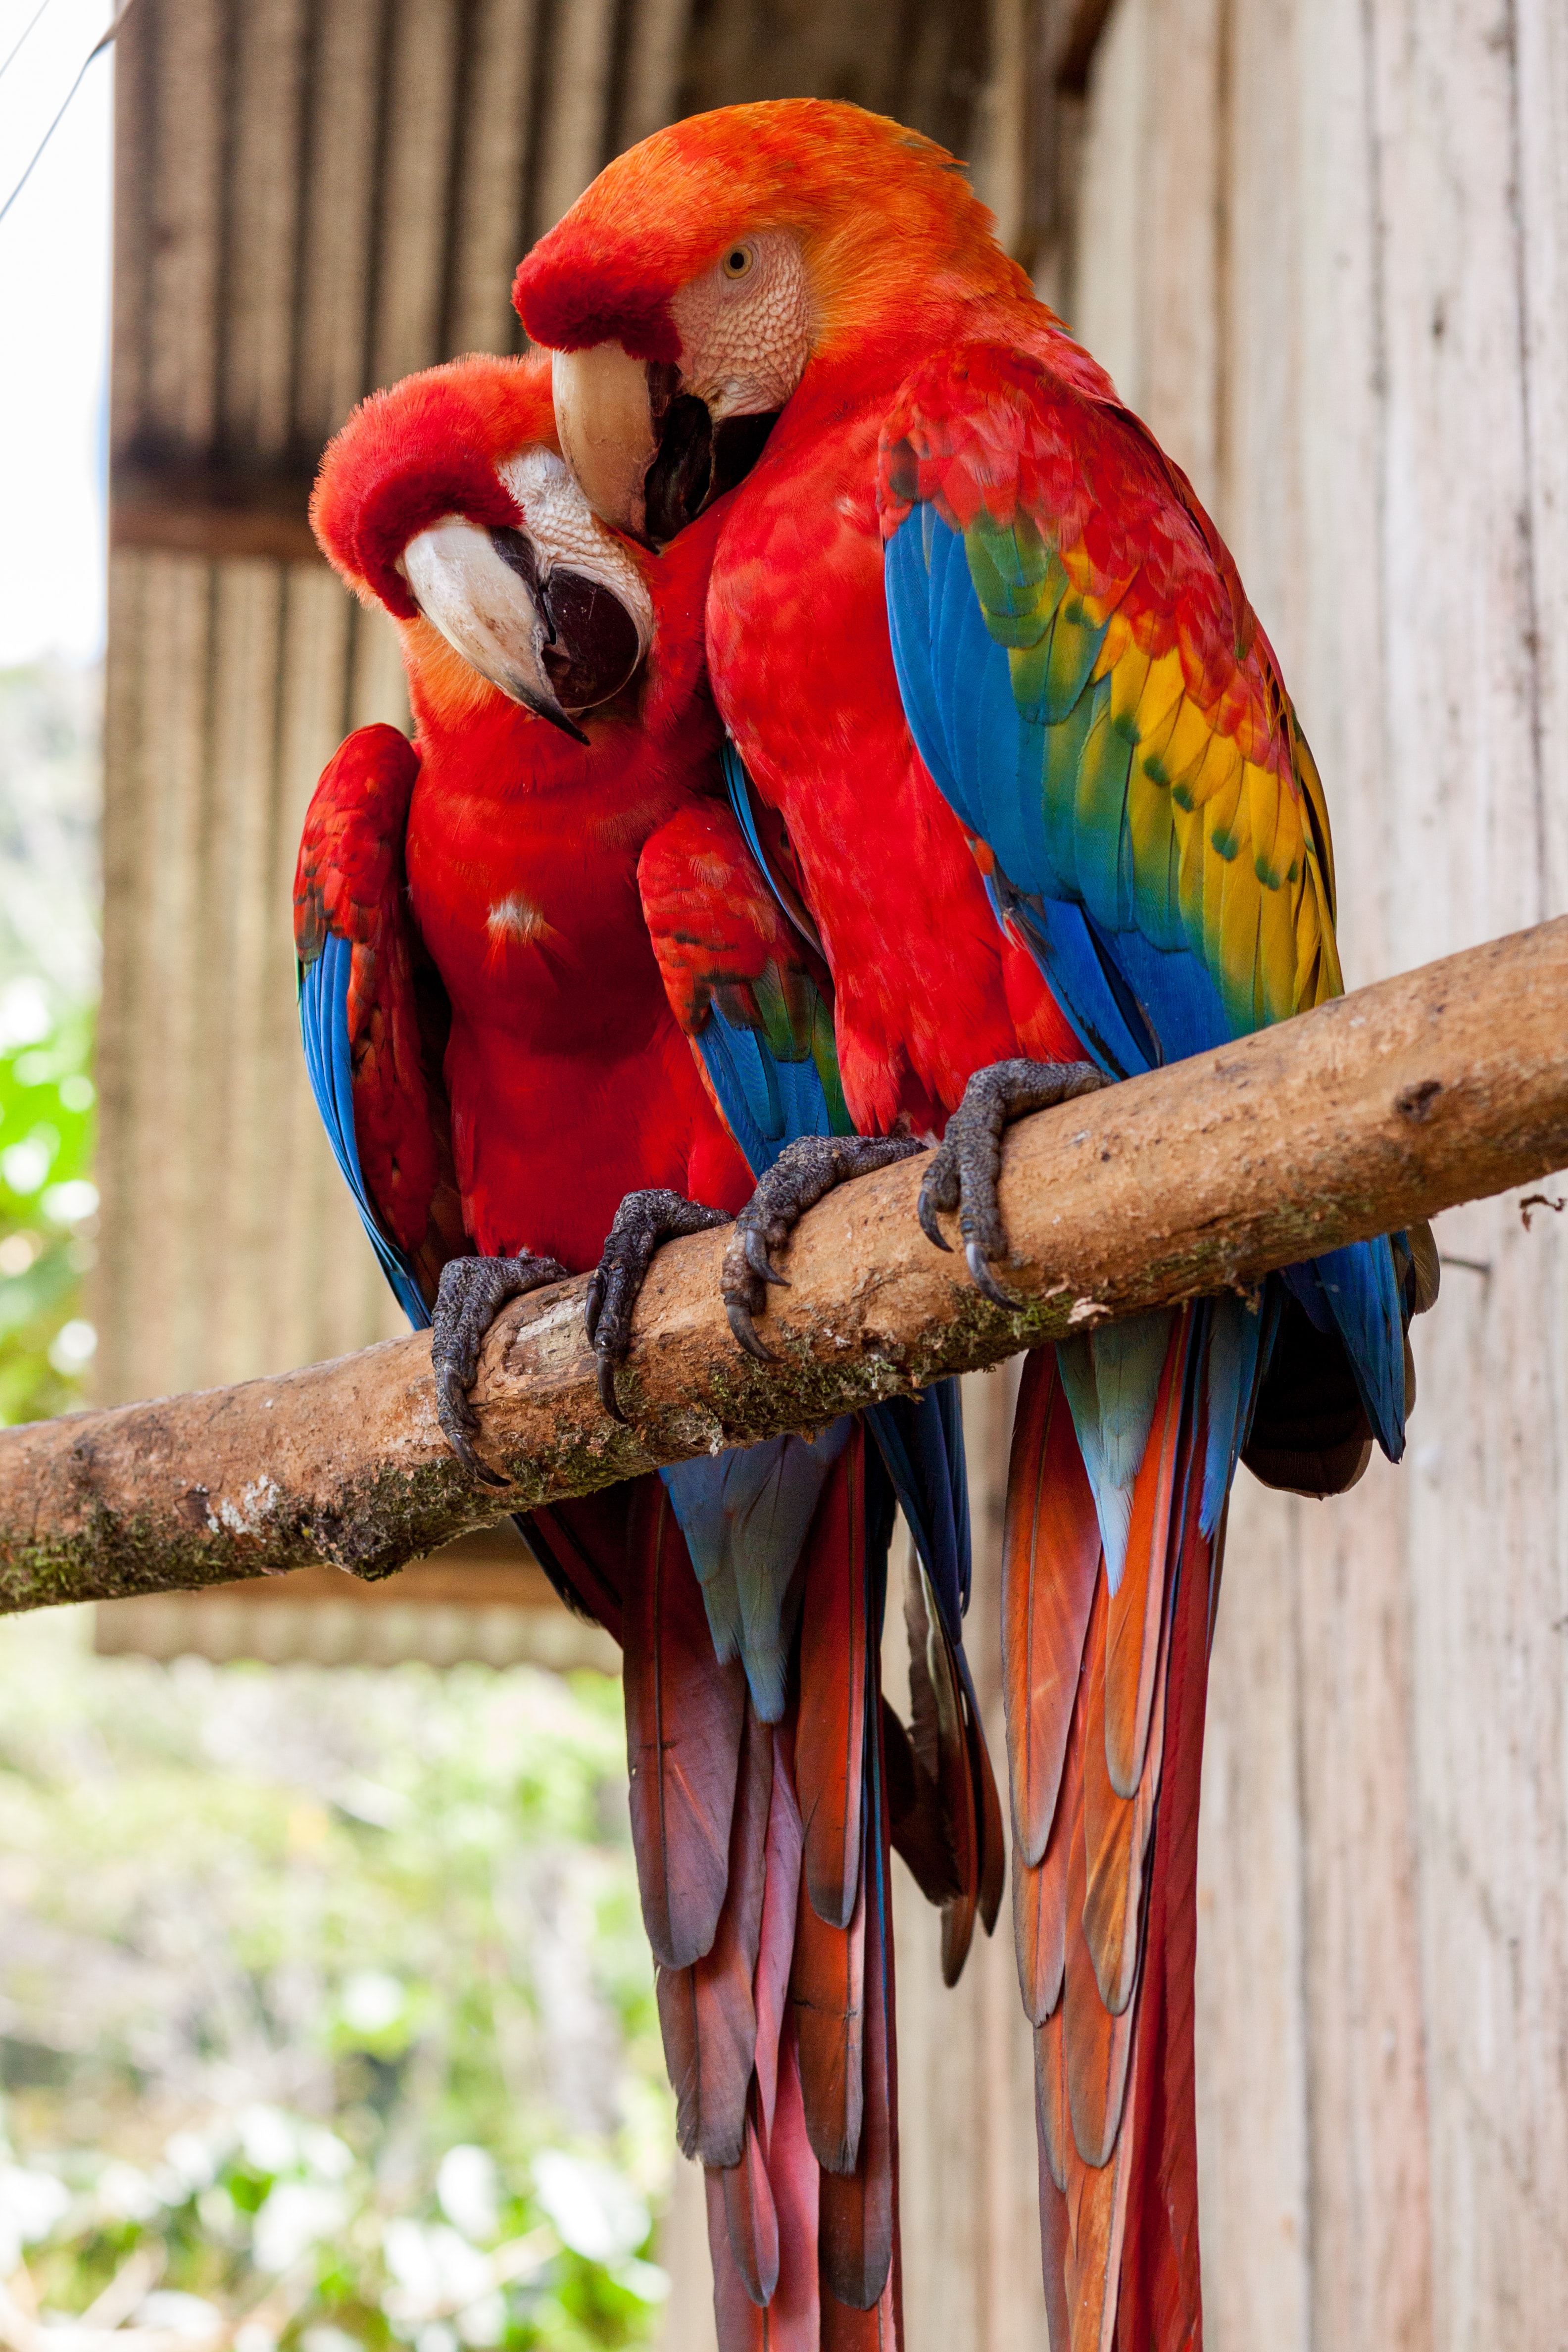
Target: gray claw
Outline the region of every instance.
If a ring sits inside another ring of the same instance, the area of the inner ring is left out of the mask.
[[[934,1167],[921,1188],[917,1204],[917,1215],[924,1235],[934,1246],[950,1255],[952,1246],[940,1228],[933,1180],[935,1172]]]
[[[1007,1257],[1007,1245],[997,1198],[1004,1129],[1023,1113],[1060,1104],[1110,1083],[1089,1064],[1045,1064],[1019,1059],[989,1066],[971,1074],[963,1098],[949,1118],[945,1137],[926,1175],[918,1202],[919,1221],[927,1238],[939,1248],[950,1247],[937,1226],[938,1213],[958,1208],[970,1275],[981,1292],[1002,1308],[1016,1312],[1022,1302],[1004,1290],[990,1270],[992,1262]]]
[[[743,1249],[748,1265],[760,1278],[777,1286],[791,1286],[788,1278],[776,1271],[770,1260],[765,1241],[762,1234],[754,1229],[746,1229],[743,1237]]]
[[[618,1208],[598,1266],[591,1279],[584,1306],[586,1329],[597,1359],[596,1381],[605,1412],[625,1426],[628,1423],[616,1392],[616,1370],[629,1349],[632,1318],[652,1259],[661,1243],[671,1236],[692,1234],[731,1222],[724,1214],[666,1189],[651,1188],[627,1194]]]
[[[1010,1311],[1016,1311],[1021,1302],[1003,1290],[994,1278],[977,1242],[972,1240],[965,1244],[965,1255],[971,1276],[977,1287],[997,1306]]]
[[[501,1306],[509,1300],[566,1276],[559,1262],[525,1254],[511,1258],[471,1257],[452,1260],[443,1268],[432,1320],[432,1367],[437,1385],[438,1419],[452,1450],[476,1481],[492,1488],[507,1489],[513,1482],[491,1470],[478,1455],[472,1442],[479,1425],[468,1397],[486,1329]]]
[[[602,1405],[606,1414],[624,1426],[629,1425],[627,1417],[619,1404],[615,1387],[615,1362],[607,1353],[598,1354],[596,1365],[596,1381]]]
[[[762,1341],[755,1331],[750,1308],[741,1300],[725,1300],[727,1318],[732,1334],[740,1347],[759,1361],[772,1363],[779,1360],[775,1353]]]

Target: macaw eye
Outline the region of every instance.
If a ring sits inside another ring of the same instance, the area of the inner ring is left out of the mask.
[[[731,247],[723,256],[721,264],[721,274],[727,280],[735,281],[750,275],[755,264],[755,248],[749,244],[742,243]]]

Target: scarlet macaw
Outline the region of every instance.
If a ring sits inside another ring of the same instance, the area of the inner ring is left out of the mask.
[[[515,299],[531,338],[555,350],[556,422],[573,470],[601,517],[674,553],[744,464],[715,547],[706,615],[710,673],[721,715],[750,779],[736,804],[784,833],[831,970],[844,1093],[862,1135],[946,1130],[922,1192],[921,1223],[943,1248],[940,1213],[956,1208],[973,1278],[994,1296],[1006,1244],[994,1194],[1002,1125],[1020,1111],[1215,1045],[1340,991],[1329,824],[1317,772],[1229,554],[1186,480],[1004,252],[952,158],[918,134],[842,104],[791,100],[727,110],[673,126],[615,161],[520,268]],[[1201,2334],[1192,2080],[1195,1834],[1204,1699],[1226,1497],[1239,1454],[1271,1482],[1324,1494],[1358,1476],[1374,1439],[1396,1460],[1409,1397],[1405,1321],[1435,1291],[1435,1257],[1402,1236],[1319,1257],[1242,1299],[1228,1297],[1094,1329],[1029,1359],[1015,1431],[1004,1598],[1019,1978],[1036,2034],[1042,2231],[1054,2345],[1193,2345]],[[797,1213],[802,1192],[788,1154],[743,1214],[724,1278],[737,1335],[750,1344],[767,1260]]]
[[[313,509],[319,536],[345,579],[399,619],[417,737],[363,728],[329,764],[308,813],[295,894],[303,1032],[317,1104],[389,1280],[416,1325],[432,1320],[441,1411],[451,1442],[481,1476],[467,1397],[484,1329],[501,1299],[603,1262],[595,1306],[608,1399],[625,1329],[617,1298],[659,1233],[721,1222],[790,1138],[844,1127],[826,969],[766,888],[721,790],[718,728],[702,686],[700,617],[716,518],[658,563],[596,523],[555,452],[546,365],[472,360],[429,372],[367,402],[327,453]],[[710,2228],[724,2343],[814,2347],[829,2313],[837,2342],[872,2342],[893,2311],[891,1950],[885,1882],[890,1837],[944,1913],[944,1959],[956,1975],[979,1909],[990,1926],[1001,1891],[1001,1823],[957,1634],[968,1558],[961,1445],[951,1391],[892,1403],[863,1422],[686,1465],[601,1496],[531,1513],[525,1530],[565,1599],[609,1626],[624,1645],[635,1844],[683,2147],[709,2166]],[[912,1600],[916,1738],[881,1705],[878,1643],[895,1494],[926,1562]]]

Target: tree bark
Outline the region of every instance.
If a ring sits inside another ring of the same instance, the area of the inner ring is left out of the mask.
[[[1018,1311],[995,1308],[969,1282],[962,1255],[933,1250],[913,1216],[924,1160],[908,1161],[843,1188],[802,1222],[762,1328],[781,1360],[760,1365],[734,1347],[718,1293],[722,1231],[670,1244],[651,1270],[619,1391],[634,1427],[604,1414],[584,1333],[582,1278],[533,1295],[503,1311],[488,1339],[475,1391],[484,1455],[512,1481],[503,1494],[474,1485],[448,1452],[436,1417],[426,1338],[412,1336],[275,1379],[0,1432],[0,1608],[9,1611],[153,1590],[194,1588],[326,1559],[374,1579],[510,1509],[583,1493],[672,1461],[802,1428],[947,1373],[979,1368],[1097,1319],[1254,1284],[1268,1271],[1546,1174],[1568,1162],[1568,919],[1561,919],[1364,991],[1222,1049],[1020,1122],[1007,1136],[1002,1193]]]

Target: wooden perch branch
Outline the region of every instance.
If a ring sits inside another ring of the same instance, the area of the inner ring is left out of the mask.
[[[276,1379],[0,1432],[0,1607],[7,1610],[274,1573],[322,1558],[374,1579],[510,1508],[579,1493],[708,1450],[805,1426],[943,1373],[983,1366],[1091,1320],[1253,1283],[1268,1270],[1568,1165],[1568,918],[1368,989],[1223,1050],[1022,1121],[1008,1137],[1002,1196],[1023,1305],[1012,1315],[990,1306],[968,1283],[962,1257],[932,1250],[913,1217],[923,1161],[907,1162],[845,1187],[804,1221],[787,1255],[790,1289],[772,1292],[763,1331],[783,1360],[770,1368],[742,1356],[731,1339],[717,1290],[722,1233],[677,1242],[659,1255],[643,1298],[620,1393],[637,1426],[621,1428],[601,1412],[582,1320],[583,1280],[536,1294],[504,1311],[487,1343],[476,1392],[484,1454],[515,1482],[502,1497],[474,1486],[448,1452],[437,1422],[426,1339],[414,1336]]]

